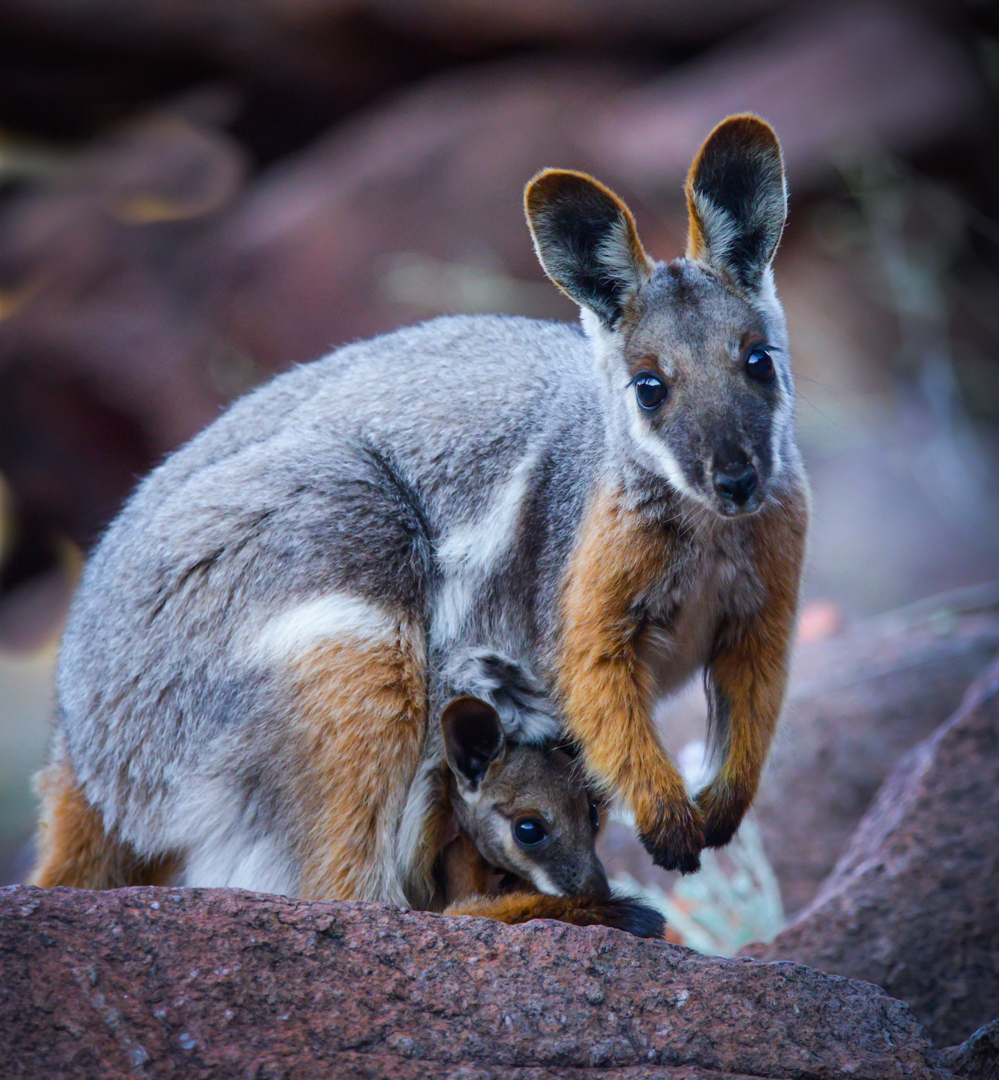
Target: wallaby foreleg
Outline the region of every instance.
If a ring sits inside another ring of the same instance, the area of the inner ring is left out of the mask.
[[[758,567],[767,600],[751,620],[730,620],[721,630],[717,651],[707,668],[707,685],[710,709],[709,729],[721,752],[720,770],[709,786],[696,797],[705,819],[705,846],[718,847],[729,842],[755,795],[784,700],[797,610],[798,585],[805,548],[806,495],[800,491],[759,519]]]
[[[509,924],[520,924],[536,919],[550,919],[581,926],[606,926],[622,930],[643,938],[662,938],[665,930],[665,920],[659,912],[632,898],[599,896],[559,897],[540,893],[519,892],[493,897],[472,897],[455,902],[445,909],[444,914],[452,916],[471,916],[489,918]]]
[[[641,627],[634,610],[636,598],[658,576],[668,555],[668,540],[645,527],[619,505],[614,493],[606,490],[598,494],[590,508],[568,570],[563,597],[563,628],[558,670],[558,686],[568,728],[581,745],[588,771],[614,794],[621,796],[634,812],[641,839],[659,866],[684,872],[696,871],[703,843],[703,827],[699,809],[689,800],[683,779],[658,742],[650,712],[651,680],[638,654]]]

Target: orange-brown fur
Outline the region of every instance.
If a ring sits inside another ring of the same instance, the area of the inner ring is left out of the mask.
[[[666,569],[670,555],[668,540],[659,527],[646,525],[635,514],[621,506],[616,492],[605,487],[597,491],[588,509],[565,579],[563,598],[563,623],[557,680],[568,728],[582,745],[589,771],[623,796],[636,815],[637,826],[644,834],[688,836],[699,833],[698,812],[687,797],[683,780],[658,743],[649,713],[651,693],[650,677],[639,658],[642,626],[633,613],[634,600]]]
[[[764,762],[781,710],[787,682],[787,662],[797,614],[799,577],[805,551],[807,520],[807,492],[803,486],[780,494],[747,523],[754,537],[756,568],[767,596],[764,605],[751,622],[730,622],[724,627],[717,652],[707,671],[718,690],[728,698],[729,713],[723,759],[719,774],[697,800],[705,818],[706,841],[713,845],[725,843],[755,796]]]
[[[57,759],[38,774],[35,784],[43,803],[39,830],[37,835],[38,857],[28,883],[47,888],[63,886],[85,889],[106,889],[137,885],[168,885],[177,870],[177,860],[169,856],[148,860],[140,859],[131,846],[106,831],[101,813],[88,803],[68,763]]]
[[[503,875],[490,866],[467,835],[460,833],[446,842],[439,854],[437,864],[437,887],[429,908],[435,911],[442,911],[453,905],[475,898],[485,899],[499,894]],[[521,882],[520,887],[528,891],[533,888],[530,884]]]
[[[559,897],[528,891],[518,891],[499,896],[473,897],[453,903],[443,913],[450,916],[468,916],[488,918],[514,925],[537,919],[551,919],[579,926],[618,926],[614,900],[593,896]]]
[[[422,635],[401,623],[395,643],[367,646],[354,641],[326,643],[298,663],[296,693],[300,796],[307,823],[303,842],[301,895],[306,898],[351,900],[377,897],[378,860],[385,857],[386,841],[400,816],[403,798],[419,761],[427,717]]]

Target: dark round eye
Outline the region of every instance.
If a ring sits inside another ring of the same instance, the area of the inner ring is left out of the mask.
[[[518,844],[525,847],[532,847],[541,843],[547,837],[547,831],[543,822],[536,818],[526,817],[515,820],[513,827],[513,833]]]
[[[774,368],[771,356],[767,350],[761,347],[754,347],[746,357],[746,371],[749,377],[756,381],[763,383],[771,381],[774,376]]]
[[[661,377],[651,372],[643,372],[635,376],[634,383],[639,404],[644,410],[651,411],[659,407],[666,399],[668,392],[668,386]]]
[[[595,834],[598,831],[600,826],[600,818],[599,807],[595,802],[591,802],[589,808],[590,823]]]

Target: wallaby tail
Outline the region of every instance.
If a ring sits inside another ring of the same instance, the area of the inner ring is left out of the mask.
[[[444,911],[445,915],[486,917],[510,924],[519,924],[535,919],[552,919],[580,926],[606,926],[622,930],[642,938],[663,939],[665,931],[665,919],[658,911],[630,897],[583,896],[577,897],[561,897],[529,892],[517,892],[494,897],[473,897],[452,903]]]
[[[178,860],[170,855],[147,860],[139,856],[131,846],[105,830],[101,813],[87,802],[61,744],[57,742],[52,761],[35,776],[35,788],[43,803],[36,841],[37,851],[36,862],[27,883],[47,888],[62,886],[96,890],[133,886],[169,884],[178,867]]]

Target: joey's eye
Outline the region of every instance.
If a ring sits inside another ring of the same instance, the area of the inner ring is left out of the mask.
[[[755,381],[762,383],[770,382],[774,376],[774,368],[771,356],[767,350],[761,347],[754,347],[746,357],[746,371],[748,376]]]
[[[600,825],[600,817],[599,808],[596,802],[591,802],[589,806],[589,814],[591,826],[594,833],[598,832]]]
[[[657,374],[650,372],[642,372],[635,377],[633,381],[636,388],[636,396],[641,408],[647,411],[653,411],[665,401],[668,394],[668,387],[664,380]]]
[[[547,836],[547,830],[543,822],[536,818],[524,817],[516,820],[513,824],[513,831],[516,842],[523,847],[534,847],[541,843]]]

